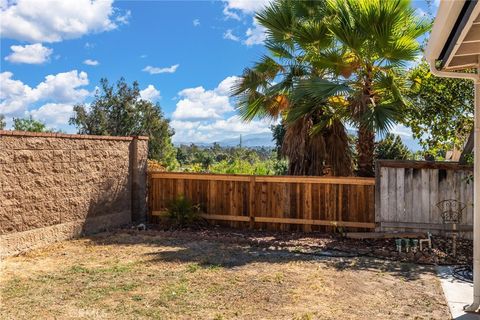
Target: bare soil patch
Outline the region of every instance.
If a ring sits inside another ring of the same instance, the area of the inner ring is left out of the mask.
[[[449,319],[450,315],[433,267],[364,257],[326,257],[315,254],[315,249],[306,253],[305,248],[321,247],[329,240],[298,235],[290,238],[260,232],[248,235],[233,232],[163,231],[140,231],[120,230],[77,240],[62,242],[21,256],[5,259],[1,266],[0,293],[0,318],[5,319],[405,319]]]

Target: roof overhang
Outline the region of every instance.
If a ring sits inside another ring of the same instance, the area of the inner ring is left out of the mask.
[[[427,47],[425,51],[425,56],[430,63],[436,62],[438,68],[445,71],[454,70],[459,70],[475,68],[479,67],[480,45],[480,2],[477,0],[441,0]]]

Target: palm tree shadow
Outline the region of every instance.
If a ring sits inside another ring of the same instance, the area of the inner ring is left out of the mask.
[[[134,245],[139,244],[150,246],[154,249],[144,255],[144,262],[150,264],[171,262],[176,263],[194,264],[204,268],[216,267],[230,269],[237,269],[250,264],[284,264],[301,262],[322,264],[325,268],[332,268],[340,272],[345,271],[370,271],[393,275],[407,281],[417,280],[424,274],[435,274],[434,266],[420,265],[386,260],[343,252],[333,251],[320,244],[322,238],[318,238],[319,245],[308,251],[302,250],[305,248],[286,245],[286,236],[291,241],[300,241],[307,236],[301,233],[295,234],[269,233],[255,232],[250,236],[245,236],[218,233],[214,235],[193,231],[136,231],[130,230],[114,234],[109,233],[90,237],[97,245],[108,244]],[[260,242],[254,241],[262,236],[267,240]],[[332,242],[344,240],[332,238]]]

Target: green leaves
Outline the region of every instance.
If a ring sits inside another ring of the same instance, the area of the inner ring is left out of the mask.
[[[6,126],[5,116],[2,114],[0,114],[0,130],[4,130]]]
[[[298,133],[323,134],[336,123],[349,124],[361,129],[371,141],[365,142],[370,148],[358,148],[366,153],[358,157],[371,164],[360,164],[364,168],[373,167],[373,150],[375,133],[385,133],[396,123],[403,121],[408,104],[404,97],[406,82],[402,80],[406,63],[416,60],[421,50],[417,38],[430,29],[430,23],[418,17],[408,0],[342,0],[306,1],[276,0],[256,16],[258,22],[267,29],[266,47],[270,53],[251,68],[245,70],[233,93],[237,98],[237,109],[244,120],[251,120],[256,117],[283,118],[290,127],[300,120],[308,124],[309,130],[298,130]]]
[[[16,130],[20,131],[39,132],[51,132],[51,130],[47,129],[46,125],[42,122],[34,119],[30,116],[26,118],[14,118],[13,121],[13,129]],[[3,121],[3,117],[2,119],[1,120]]]
[[[394,134],[388,133],[385,137],[376,144],[375,157],[377,159],[403,160],[405,160],[412,158],[412,153],[408,150],[407,146],[403,143],[401,139],[398,135],[396,137]]]
[[[472,81],[468,80],[436,77],[430,73],[428,64],[424,61],[408,73],[407,78],[408,89],[405,95],[408,103],[404,122],[411,128],[415,138],[419,139],[423,148],[433,154],[435,150],[442,153],[455,147],[461,149],[473,125],[474,94]]]
[[[96,92],[94,99],[88,108],[84,105],[78,105],[74,106],[74,115],[69,121],[69,123],[76,126],[80,134],[126,136],[136,135],[149,137],[149,158],[160,161],[163,165],[169,169],[175,168],[177,164],[175,157],[175,149],[172,144],[171,137],[174,133],[173,129],[169,126],[169,122],[164,116],[159,105],[142,99],[136,81],[131,85],[127,84],[122,77],[115,85],[110,85],[106,79],[100,79],[101,89]]]

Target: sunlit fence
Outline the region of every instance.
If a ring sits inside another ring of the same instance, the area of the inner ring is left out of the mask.
[[[304,231],[321,230],[333,231],[334,229],[365,230],[375,229],[375,180],[371,178],[339,177],[271,176],[231,175],[185,173],[149,172],[149,217],[151,222],[160,223],[167,214],[167,208],[170,202],[180,196],[184,196],[200,208],[201,216],[210,221],[234,227],[276,230],[300,230]]]

